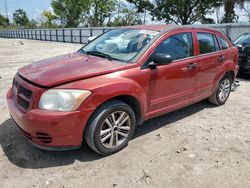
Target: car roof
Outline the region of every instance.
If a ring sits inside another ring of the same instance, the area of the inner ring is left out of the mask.
[[[153,30],[161,32],[166,32],[171,30],[184,28],[187,29],[201,29],[203,30],[217,32],[222,33],[221,31],[216,29],[201,25],[183,25],[163,24],[158,24],[156,25],[142,25],[126,26],[121,28],[141,29],[152,30]]]
[[[159,31],[161,31],[167,29],[167,28],[173,26],[171,25],[165,25],[167,24],[162,25],[158,24],[159,25],[140,25],[126,26],[121,28],[125,28],[138,29],[152,30]]]

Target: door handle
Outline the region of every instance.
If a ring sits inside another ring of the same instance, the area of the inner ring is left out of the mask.
[[[221,62],[223,62],[225,58],[226,57],[222,55],[218,57],[218,61]]]
[[[187,68],[187,70],[191,70],[197,68],[198,66],[198,64],[196,63],[190,63],[186,66]]]

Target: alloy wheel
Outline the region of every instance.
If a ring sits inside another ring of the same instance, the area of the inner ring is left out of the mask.
[[[115,148],[124,143],[129,135],[131,127],[131,120],[129,115],[124,111],[114,111],[116,112],[112,112],[104,121],[101,127],[100,136],[101,143],[102,143],[104,147],[109,148]]]
[[[229,79],[226,79],[222,81],[220,85],[219,91],[219,95],[218,95],[221,102],[224,102],[228,97],[230,93],[231,85],[231,83]]]

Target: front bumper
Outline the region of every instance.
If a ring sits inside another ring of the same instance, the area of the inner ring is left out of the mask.
[[[12,91],[10,89],[7,94],[7,101],[9,109],[10,115],[25,137],[27,138],[36,146],[43,149],[49,149],[54,150],[72,148],[76,148],[81,146],[83,135],[83,131],[88,120],[94,109],[85,109],[81,111],[67,112],[63,112],[51,111],[36,109],[32,109],[26,112],[24,112],[17,107],[13,99]]]

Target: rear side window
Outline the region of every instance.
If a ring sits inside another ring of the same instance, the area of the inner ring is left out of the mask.
[[[193,56],[193,49],[192,34],[190,33],[180,33],[182,34],[177,34],[170,37],[165,40],[157,47],[156,52],[158,53],[162,53],[170,55],[173,60],[175,60],[189,57]]]
[[[197,33],[197,38],[198,38],[200,54],[204,54],[214,52],[218,50],[218,43],[216,39],[213,34],[207,33]]]
[[[229,44],[224,38],[220,37],[218,37],[221,44],[221,48],[224,49],[228,49],[230,45]]]

